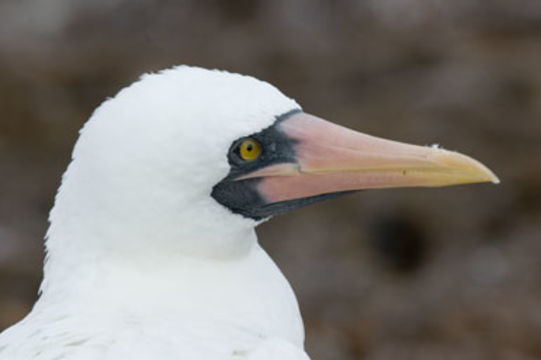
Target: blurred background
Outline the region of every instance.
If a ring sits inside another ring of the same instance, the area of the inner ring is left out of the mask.
[[[80,128],[95,107],[144,73],[182,63],[249,74],[268,81],[301,103],[306,111],[371,134],[419,144],[436,144],[474,156],[489,166],[501,177],[502,184],[433,189],[369,191],[319,204],[275,219],[259,227],[260,240],[290,280],[298,296],[306,325],[308,353],[315,359],[421,359],[541,359],[541,2],[537,0],[245,0],[229,1],[207,0],[93,0],[0,0],[0,330],[22,318],[34,303],[41,275],[43,239],[54,195]]]

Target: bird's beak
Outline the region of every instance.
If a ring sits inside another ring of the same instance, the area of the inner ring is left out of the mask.
[[[364,189],[404,187],[433,187],[484,182],[499,183],[498,177],[485,166],[472,158],[456,152],[444,150],[435,146],[429,147],[412,145],[383,139],[357,132],[305,113],[300,112],[292,115],[278,124],[278,128],[292,141],[296,161],[271,165],[242,176],[243,179],[258,178],[257,189],[267,202],[272,203],[304,198],[325,194]]]

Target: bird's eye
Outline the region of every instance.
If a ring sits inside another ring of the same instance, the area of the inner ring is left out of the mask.
[[[254,161],[260,156],[261,152],[261,144],[256,140],[252,138],[248,138],[243,140],[240,144],[238,149],[238,153],[241,159],[245,161]]]

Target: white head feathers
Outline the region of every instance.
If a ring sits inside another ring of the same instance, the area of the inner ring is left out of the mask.
[[[234,214],[210,197],[211,187],[228,174],[227,151],[234,140],[260,130],[272,124],[277,116],[300,107],[295,101],[285,96],[272,85],[248,76],[184,66],[180,66],[155,74],[145,75],[137,82],[122,90],[113,98],[106,101],[97,109],[83,128],[73,153],[73,161],[65,175],[50,218],[51,224],[47,244],[50,260],[55,261],[56,252],[69,252],[98,256],[95,252],[118,252],[124,255],[141,252],[146,255],[153,252],[185,252],[190,255],[226,257],[250,245],[255,221]],[[217,228],[222,229],[217,239]],[[237,243],[244,238],[247,243]]]

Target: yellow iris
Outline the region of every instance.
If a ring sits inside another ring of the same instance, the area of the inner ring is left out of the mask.
[[[261,146],[259,142],[252,138],[244,139],[240,145],[239,152],[240,157],[245,161],[251,161],[256,160],[259,156],[261,152]]]

